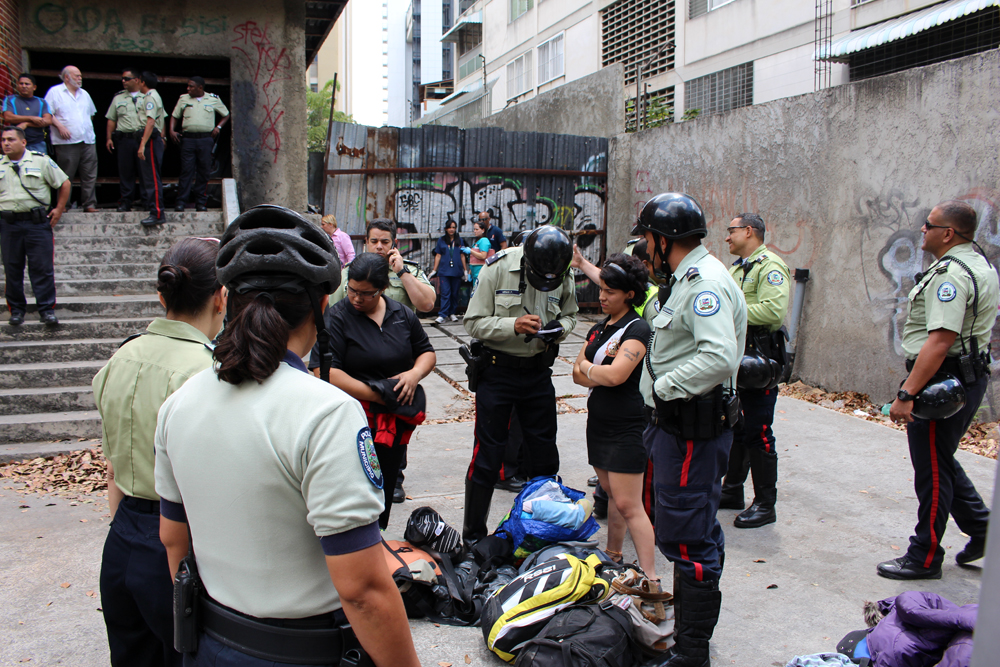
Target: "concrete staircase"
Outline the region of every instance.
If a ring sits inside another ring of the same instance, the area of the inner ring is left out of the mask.
[[[26,271],[25,281],[29,304],[26,322],[20,327],[9,327],[6,303],[0,304],[0,461],[55,454],[91,446],[101,437],[100,418],[95,408],[91,386],[92,378],[128,335],[144,330],[152,318],[164,314],[155,291],[156,269],[168,247],[184,236],[220,236],[225,226],[222,212],[167,214],[168,223],[148,230],[138,223],[147,213],[85,213],[72,211],[65,214],[56,229],[55,258],[58,327],[45,327],[38,321]]]

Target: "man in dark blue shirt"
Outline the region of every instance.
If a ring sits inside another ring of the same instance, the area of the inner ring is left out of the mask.
[[[27,150],[46,154],[45,135],[44,128],[52,124],[52,116],[44,99],[34,96],[36,85],[34,76],[23,72],[18,78],[17,85],[18,94],[9,96],[4,100],[2,108],[4,125],[16,126],[21,128],[25,133],[27,144]]]
[[[492,223],[492,216],[490,208],[479,213],[479,220],[485,225],[485,231],[484,235],[490,242],[495,252],[498,252],[508,247],[508,243],[501,229]]]

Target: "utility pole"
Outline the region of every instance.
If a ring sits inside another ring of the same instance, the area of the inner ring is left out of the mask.
[[[642,87],[641,83],[642,77],[642,72],[648,68],[665,50],[674,48],[674,40],[669,40],[660,47],[651,57],[641,64],[637,63],[636,84],[636,98],[634,106],[636,117],[636,131],[642,130],[641,125],[642,119],[645,109],[645,101],[642,95]]]

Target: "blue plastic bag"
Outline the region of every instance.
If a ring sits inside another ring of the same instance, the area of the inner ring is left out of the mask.
[[[514,548],[514,557],[516,561],[522,560],[532,553],[552,543],[572,541],[585,541],[601,528],[592,514],[578,529],[573,530],[547,522],[522,518],[524,499],[533,494],[536,490],[547,482],[552,481],[559,485],[560,489],[571,501],[575,502],[586,497],[586,493],[573,489],[562,484],[559,476],[544,476],[531,479],[518,494],[511,509],[501,522],[494,535],[511,541]]]

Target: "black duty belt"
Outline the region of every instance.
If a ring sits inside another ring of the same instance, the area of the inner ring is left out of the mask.
[[[129,496],[125,496],[120,502],[120,504],[138,512],[148,514],[159,514],[160,503],[157,501]]]
[[[136,140],[141,140],[143,135],[144,131],[127,132],[119,131],[115,131],[112,135],[116,135],[120,138],[128,138]]]
[[[557,345],[555,350],[552,353],[547,350],[530,357],[525,357],[515,356],[504,353],[488,348],[484,348],[487,358],[487,364],[503,368],[526,369],[524,370],[547,368],[551,367],[557,355]]]
[[[207,138],[212,136],[212,132],[193,132],[183,131],[182,134],[183,138],[192,139]]]
[[[957,357],[946,357],[941,364],[938,371],[957,375],[960,373],[959,358]],[[906,359],[905,366],[907,372],[911,372],[915,363],[916,359]]]
[[[31,221],[34,219],[31,212],[22,212],[0,211],[0,219],[7,222],[12,222]]]
[[[200,608],[202,628],[207,634],[225,645],[244,653],[262,659],[276,662],[309,665],[337,664],[349,649],[357,645],[357,641],[345,618],[338,618],[337,612],[301,619],[267,619],[250,617],[223,606],[203,594],[200,598]]]

